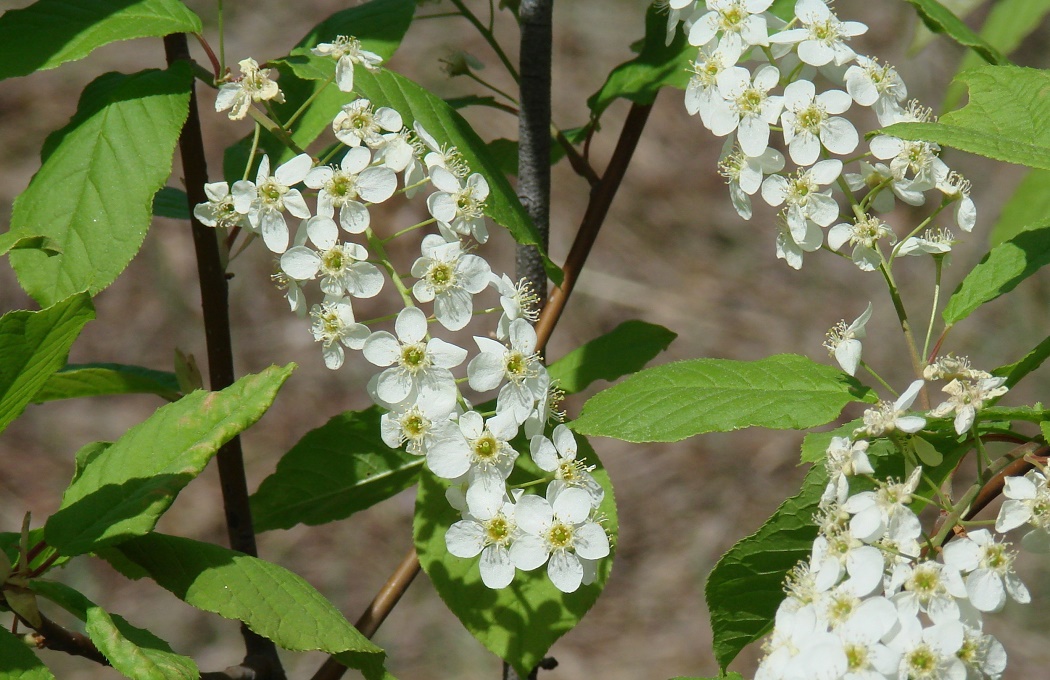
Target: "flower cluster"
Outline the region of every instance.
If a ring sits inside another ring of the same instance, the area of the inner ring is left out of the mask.
[[[260,237],[266,247],[280,258],[275,280],[285,289],[292,311],[306,313],[309,283],[317,281],[321,299],[310,307],[311,329],[329,369],[342,367],[348,350],[361,350],[364,359],[379,369],[367,386],[373,401],[387,410],[381,420],[382,441],[425,458],[432,473],[449,481],[448,501],[463,515],[446,533],[449,553],[466,558],[480,557],[481,580],[493,589],[508,586],[517,571],[544,566],[554,586],[568,593],[596,578],[596,561],[608,555],[611,547],[598,510],[605,494],[586,463],[578,459],[575,438],[564,425],[547,435],[559,394],[537,352],[535,297],[528,287],[492,271],[488,262],[473,251],[489,238],[484,216],[490,189],[485,177],[472,171],[456,147],[441,144],[417,120],[409,129],[398,111],[357,98],[344,105],[332,121],[332,131],[341,146],[327,158],[341,158],[337,164],[319,163],[304,152],[271,170],[270,158],[263,155],[254,181],[207,184],[208,201],[195,207],[196,218],[210,226],[243,229]],[[370,208],[398,194],[409,196],[432,186],[426,201],[430,219],[393,233],[372,223]],[[374,69],[380,60],[350,37],[317,46],[313,54],[338,60],[334,81],[343,92],[352,89],[354,65]],[[519,453],[513,442],[523,432],[532,459],[547,476],[544,495],[524,493],[507,485]],[[431,333],[437,327],[459,332],[478,312],[502,311],[492,337],[475,337],[476,353]],[[237,102],[239,118],[254,101],[281,96],[263,71],[244,78],[219,97]],[[389,279],[401,296],[400,310],[375,321],[358,321],[354,311],[354,300],[376,297]],[[385,244],[434,224],[438,232],[423,235],[412,267],[397,266],[388,259]],[[474,406],[459,389],[464,380],[476,394],[495,393],[495,406]],[[499,306],[478,311],[474,299],[489,290],[499,296]],[[393,331],[372,329],[374,324],[394,317]],[[275,89],[261,97],[263,79]],[[465,378],[457,378],[453,370],[465,366]]]
[[[877,270],[898,254],[942,256],[951,249],[952,235],[944,230],[921,231],[943,209],[951,205],[955,225],[970,232],[977,218],[967,181],[943,164],[937,144],[907,141],[883,134],[872,137],[867,153],[858,149],[861,139],[854,124],[842,116],[855,105],[872,108],[881,127],[904,121],[929,120],[930,112],[907,100],[907,88],[893,67],[857,53],[850,46],[851,39],[868,31],[862,23],[839,20],[825,0],[797,0],[792,18],[786,22],[769,12],[773,0],[669,0],[668,37],[673,36],[679,22],[684,22],[690,44],[699,48],[685,96],[685,108],[716,136],[728,137],[718,169],[728,182],[733,205],[743,219],[752,218],[751,196],[760,193],[765,202],[778,209],[776,255],[798,270],[805,254],[825,244],[835,252],[849,246],[852,259],[862,271]],[[900,240],[891,225],[874,214],[891,212],[897,200],[913,206],[924,204],[927,191],[940,192],[938,206],[923,224]],[[857,172],[849,172],[837,156],[851,156]],[[778,131],[782,150],[774,148]],[[787,171],[787,158],[797,167]]]

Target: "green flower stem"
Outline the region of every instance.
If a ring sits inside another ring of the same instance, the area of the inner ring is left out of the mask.
[[[953,506],[951,511],[944,517],[939,529],[931,541],[932,545],[936,546],[940,546],[944,544],[948,536],[953,530],[956,525],[962,520],[981,487],[980,484],[974,483],[967,491],[957,504]]]
[[[862,359],[860,362],[860,366],[866,370],[876,381],[886,389],[895,397],[900,395],[868,364]]]
[[[432,218],[405,228],[384,239],[380,239],[381,243],[385,245],[401,236],[423,227],[427,226],[436,222],[436,218]]]
[[[302,104],[283,125],[284,129],[289,130],[294,123],[309,107],[326,88],[334,82],[335,78],[335,72],[333,71],[332,75],[327,78]]]
[[[879,268],[883,275],[888,287],[889,292],[903,332],[916,376],[921,379],[923,375],[923,364],[917,350],[914,337],[902,299],[888,263],[884,259]],[[927,411],[930,407],[928,393],[924,384],[920,394],[922,408]]]
[[[369,245],[377,254],[382,263],[386,268],[406,307],[412,307],[416,306],[410,294],[410,290],[404,283],[402,278],[397,272],[392,263],[390,258],[385,249],[383,241],[377,237],[370,227],[365,232]]]
[[[870,190],[861,201],[860,206],[866,211],[870,206],[876,196],[893,182],[893,177],[888,177],[882,181]]]
[[[294,151],[298,154],[306,153],[291,137],[289,133],[265,113],[252,105],[248,110],[248,113],[255,121],[272,134],[288,148]]]
[[[242,180],[247,181],[249,178],[254,161],[254,158],[257,152],[262,127],[258,121],[256,121],[253,138],[250,150],[247,157],[247,161],[244,172],[242,176]]]
[[[929,323],[924,342],[922,354],[923,360],[928,360],[930,355],[928,353],[933,327],[936,319],[936,315],[939,304],[939,299],[941,288],[941,284],[943,256],[935,256],[935,284],[931,312]]]
[[[977,452],[978,462],[979,480],[985,484],[992,478],[991,463],[987,451],[979,434],[976,430],[977,422],[976,417],[971,430],[974,434],[974,444]]]
[[[485,26],[466,6],[462,0],[451,0],[453,4],[459,11],[478,31],[490,46],[516,83],[520,83],[520,77],[517,70],[496,39],[494,33],[490,28]]]
[[[932,221],[949,203],[942,203],[938,208],[921,222],[903,239],[896,245],[891,253],[890,264],[896,258],[903,243],[910,238],[915,236],[929,225]]]
[[[473,71],[469,71],[465,74],[479,84],[511,102],[515,106],[520,105],[517,99],[478,76]]]

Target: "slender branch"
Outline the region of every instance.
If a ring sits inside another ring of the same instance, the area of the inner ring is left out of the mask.
[[[552,125],[552,130],[556,140],[565,152],[568,160],[571,166],[575,172],[586,180],[592,189],[599,183],[601,179],[588,162],[575,148],[571,142],[562,131]]]
[[[200,284],[208,361],[210,389],[219,391],[232,384],[235,378],[228,301],[228,286],[216,232],[200,223],[192,214],[196,204],[208,201],[203,189],[207,179],[206,161],[194,86],[191,84],[189,113],[179,141]],[[218,450],[217,461],[229,541],[232,548],[253,556],[257,555],[240,439],[235,437]],[[265,678],[285,678],[274,642],[251,631],[242,624],[242,632],[246,646],[245,665],[259,669]],[[185,34],[175,34],[164,37],[165,53],[168,65],[190,58]]]
[[[461,0],[452,0],[452,4],[457,7],[460,13],[475,27],[490,46],[513,79],[517,82],[519,81],[519,75],[513,64],[496,39],[493,31],[486,27],[469,9]]]
[[[563,268],[564,279],[562,285],[553,289],[536,325],[538,348],[544,347],[564,309],[566,303],[574,288],[576,281],[602,226],[609,209],[628,167],[653,105],[634,104],[628,114],[612,157],[599,183],[592,190],[589,202],[580,226]]]

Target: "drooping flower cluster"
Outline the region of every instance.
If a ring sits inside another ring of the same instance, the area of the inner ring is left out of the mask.
[[[533,570],[545,565],[553,585],[568,593],[596,579],[597,561],[609,554],[611,547],[598,510],[605,493],[585,462],[578,459],[575,437],[564,425],[548,430],[559,394],[537,352],[535,297],[527,287],[492,271],[488,262],[473,251],[489,238],[484,216],[490,189],[485,177],[472,171],[457,149],[439,142],[416,120],[409,130],[399,112],[358,97],[343,106],[332,122],[332,133],[341,144],[339,164],[318,163],[305,152],[271,169],[270,158],[262,156],[255,180],[206,185],[208,200],[193,211],[202,224],[243,229],[258,236],[280,260],[275,280],[285,289],[292,311],[305,313],[311,282],[317,281],[321,299],[310,307],[311,329],[329,369],[342,367],[348,350],[360,350],[364,359],[379,369],[367,386],[371,399],[388,411],[381,418],[382,441],[426,458],[429,470],[451,484],[447,498],[463,518],[449,528],[445,539],[451,555],[480,559],[480,576],[488,587],[505,588],[518,570]],[[432,185],[426,203],[431,219],[399,231],[374,225],[369,208],[398,194],[409,196]],[[375,69],[380,59],[345,36],[313,50],[315,56],[337,60],[334,81],[343,92],[352,89],[354,66]],[[245,59],[243,80],[223,86],[222,104],[232,101],[239,119],[256,100],[280,98],[276,84]],[[353,301],[377,296],[390,278],[402,301],[391,332],[357,320]],[[546,475],[543,495],[507,487],[518,453],[513,442],[520,432],[527,438],[528,454]],[[478,312],[503,310],[492,337],[474,337],[477,354],[433,334],[433,329],[462,330]],[[410,267],[389,262],[384,244],[433,223],[438,231],[422,237],[418,257]],[[495,393],[495,406],[474,407],[457,385],[464,380],[476,394]],[[476,310],[475,297],[491,290],[498,295],[499,305],[489,310]],[[464,379],[452,372],[465,365]],[[409,269],[412,280],[398,273]]]
[[[929,120],[930,112],[907,100],[907,88],[893,67],[853,51],[851,39],[868,31],[863,23],[839,20],[825,0],[798,0],[788,22],[770,13],[771,0],[669,0],[668,38],[672,37],[678,23],[683,21],[690,45],[699,48],[685,96],[685,108],[715,135],[728,137],[719,170],[727,180],[734,207],[744,220],[752,217],[751,197],[758,192],[771,207],[780,208],[776,244],[777,256],[798,270],[806,253],[818,250],[825,241],[823,229],[830,228],[826,241],[833,251],[850,245],[852,260],[864,271],[876,270],[896,255],[943,255],[951,248],[951,235],[931,230],[924,237],[912,232],[899,240],[894,227],[873,214],[891,212],[897,200],[910,205],[923,205],[930,190],[941,194],[934,215],[950,204],[958,228],[970,232],[977,218],[967,181],[943,164],[937,144],[907,141],[885,135],[873,136],[867,152],[861,150],[858,129],[843,115],[855,105],[873,108],[881,127],[904,121]],[[854,157],[858,171],[849,173],[835,156]],[[784,150],[797,169],[787,170]]]

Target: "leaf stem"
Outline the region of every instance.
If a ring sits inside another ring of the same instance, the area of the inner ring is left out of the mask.
[[[495,38],[494,31],[487,27],[480,21],[476,15],[472,13],[462,0],[451,0],[452,4],[457,7],[462,16],[468,20],[478,31],[490,46],[516,83],[520,83],[520,77],[518,72],[509,58]]]

